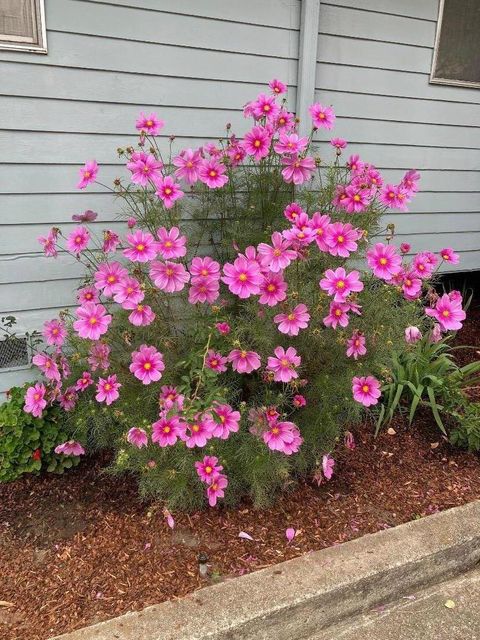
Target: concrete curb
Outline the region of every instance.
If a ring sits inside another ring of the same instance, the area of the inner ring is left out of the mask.
[[[403,595],[471,568],[480,560],[480,501],[472,503],[330,548],[309,554],[242,577],[199,590],[180,600],[170,601],[61,636],[61,640],[207,640],[302,640],[341,620]]]

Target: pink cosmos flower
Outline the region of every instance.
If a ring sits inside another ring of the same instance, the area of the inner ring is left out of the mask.
[[[448,294],[444,294],[437,301],[434,308],[427,308],[425,311],[426,315],[435,318],[444,331],[461,329],[463,321],[466,317],[466,313],[462,308],[462,298],[454,297],[453,299]]]
[[[415,170],[408,170],[405,174],[401,182],[402,186],[406,189],[410,196],[418,191],[418,184],[417,184],[421,177],[419,172]]]
[[[145,385],[160,380],[165,367],[162,354],[154,347],[143,344],[140,346],[138,351],[132,352],[132,362],[129,368],[130,372]]]
[[[315,233],[309,224],[301,226],[294,224],[291,228],[283,231],[282,234],[284,238],[290,242],[295,250],[308,245],[315,241]]]
[[[325,272],[325,276],[319,283],[320,288],[326,291],[329,295],[333,295],[336,302],[344,302],[347,297],[353,292],[358,292],[362,291],[364,287],[363,283],[359,279],[359,271],[351,271],[348,275],[343,267],[338,267],[335,271],[329,269]]]
[[[58,251],[56,246],[57,232],[52,229],[46,237],[42,236],[37,238],[38,242],[43,246],[43,250],[46,257],[52,257],[56,258],[58,255]]]
[[[219,421],[213,420],[213,428],[212,432],[214,437],[226,440],[229,437],[230,433],[238,432],[239,428],[240,412],[233,410],[229,404],[218,404],[213,409],[214,414],[216,415]]]
[[[210,484],[220,473],[223,469],[223,466],[218,464],[218,458],[214,456],[204,456],[203,460],[195,462],[195,467],[198,475],[203,482]]]
[[[298,451],[298,447],[301,442],[301,438],[299,438],[299,432],[295,424],[287,421],[279,422],[275,421],[270,422],[268,429],[263,434],[262,438],[266,445],[273,451],[279,451],[288,455]]]
[[[216,506],[217,500],[219,498],[224,498],[224,490],[228,485],[228,478],[224,475],[220,474],[207,486],[206,493],[210,507]]]
[[[265,127],[259,126],[254,126],[250,131],[246,133],[243,142],[243,146],[248,155],[251,155],[257,162],[268,155],[271,141],[271,135]]]
[[[73,410],[78,400],[78,396],[76,392],[74,387],[68,387],[62,395],[61,393],[58,399],[59,403],[63,410],[67,412]]]
[[[304,137],[300,137],[295,133],[280,133],[278,141],[274,145],[275,152],[279,154],[299,154],[307,148],[308,144],[308,138]]]
[[[92,345],[90,349],[89,356],[87,360],[90,366],[92,371],[97,371],[95,370],[100,369],[104,371],[108,369],[110,365],[109,359],[110,351],[110,347],[106,344],[102,343],[98,343]]]
[[[386,184],[382,189],[379,196],[379,201],[389,208],[397,208],[402,210],[406,210],[406,205],[409,199],[406,189],[400,185]]]
[[[274,232],[271,237],[272,242],[272,246],[265,243],[260,243],[258,246],[258,252],[262,257],[262,265],[268,268],[271,272],[276,273],[286,268],[297,256],[297,252],[289,248],[292,242],[285,240],[279,232]]]
[[[166,209],[172,208],[177,200],[183,197],[184,193],[180,188],[179,184],[175,182],[171,176],[167,176],[156,180],[156,194],[159,199],[161,199]]]
[[[361,161],[359,155],[351,155],[348,160],[346,165],[349,170],[353,173],[356,174],[360,173],[364,170],[365,166],[365,163]]]
[[[311,178],[316,166],[315,161],[312,157],[308,156],[302,157],[295,154],[287,156],[283,156],[281,161],[285,168],[282,171],[282,175],[286,183],[292,183],[296,185],[300,185]]]
[[[231,329],[229,324],[225,322],[219,322],[215,324],[216,329],[223,335],[227,335],[230,333]]]
[[[48,345],[53,346],[62,346],[65,340],[67,333],[67,331],[64,323],[57,319],[44,322],[42,334],[46,340]]]
[[[350,308],[349,304],[344,302],[335,302],[335,301],[330,304],[329,313],[323,320],[324,326],[331,327],[335,330],[339,324],[342,327],[346,327],[349,323],[348,312]]]
[[[35,417],[41,417],[43,409],[47,406],[47,401],[45,400],[46,390],[44,383],[36,383],[35,385],[28,388],[25,395],[25,399],[24,412],[32,414]]]
[[[78,319],[73,323],[73,327],[83,339],[98,340],[100,336],[106,333],[112,320],[112,316],[106,313],[106,309],[102,304],[86,303],[84,305],[76,309],[76,315]]]
[[[87,161],[84,166],[80,170],[80,180],[77,184],[77,189],[83,189],[89,184],[95,181],[99,169],[96,160]]]
[[[327,454],[322,457],[322,469],[324,477],[327,481],[331,479],[333,475],[334,465],[335,467],[335,461],[330,454]]]
[[[400,251],[402,254],[406,254],[410,251],[411,247],[412,246],[408,243],[401,243],[400,246]]]
[[[269,272],[263,276],[263,280],[260,286],[260,292],[259,303],[268,305],[269,306],[274,306],[286,299],[287,283],[284,281],[282,273],[275,273]]]
[[[331,221],[330,217],[327,215],[323,215],[319,212],[315,212],[312,216],[310,222],[310,226],[315,238],[315,240],[319,249],[324,252],[329,252],[330,248],[326,243],[325,240],[327,236],[327,232]]]
[[[226,151],[226,156],[229,160],[230,165],[234,167],[239,166],[244,159],[246,155],[246,151],[243,146],[239,143],[235,143],[235,144],[228,147]]]
[[[274,316],[274,322],[278,324],[278,330],[282,333],[292,336],[298,335],[300,329],[305,329],[308,325],[310,318],[306,304],[298,304],[295,308],[288,313],[281,313]]]
[[[274,124],[275,128],[280,131],[287,131],[293,129],[295,126],[295,115],[292,113],[284,109],[281,109],[278,114]]]
[[[228,362],[227,358],[223,356],[219,353],[214,351],[215,350],[210,349],[207,353],[205,360],[205,366],[210,369],[218,373],[224,372],[227,370],[226,363]]]
[[[307,402],[304,396],[300,394],[296,394],[293,398],[292,403],[296,408],[300,408],[306,406]]]
[[[157,236],[159,240],[156,245],[157,250],[164,259],[173,259],[182,257],[186,255],[186,237],[180,234],[178,227],[173,227],[169,230],[162,226],[157,232]]]
[[[356,331],[352,334],[351,338],[347,339],[347,348],[346,353],[347,357],[353,357],[356,361],[359,356],[363,356],[367,353],[365,336],[361,332]]]
[[[301,363],[301,357],[297,355],[296,349],[292,347],[288,347],[286,351],[282,346],[277,346],[274,350],[275,357],[269,356],[266,369],[274,373],[274,381],[287,383],[291,380],[299,377],[296,369]]]
[[[136,121],[136,129],[144,134],[155,136],[159,134],[165,123],[163,120],[159,119],[155,113],[153,113],[146,115],[142,112]]]
[[[87,248],[90,238],[90,234],[87,228],[82,226],[79,226],[73,231],[69,234],[66,244],[68,250],[73,253],[78,254]]]
[[[127,220],[127,225],[129,229],[131,229],[135,227],[137,223],[137,222],[136,218],[132,217],[129,217]]]
[[[358,188],[352,185],[350,185],[345,188],[345,196],[342,200],[341,206],[349,213],[359,213],[364,211],[370,203],[371,197],[370,191],[368,189]]]
[[[139,449],[148,445],[148,438],[147,434],[145,430],[141,428],[133,427],[128,431],[127,436],[127,441]]]
[[[233,349],[229,354],[227,358],[232,365],[233,370],[239,373],[250,373],[261,366],[261,362],[259,354],[255,352],[237,349]]]
[[[350,253],[357,251],[358,246],[356,241],[361,237],[362,233],[361,231],[352,227],[349,223],[336,222],[328,226],[326,233],[325,242],[329,249],[329,253],[334,256],[349,257]]]
[[[32,363],[38,367],[46,377],[49,380],[60,382],[61,378],[59,370],[57,364],[48,354],[44,353],[37,353],[32,359]]]
[[[85,449],[80,443],[73,440],[70,440],[57,446],[54,450],[56,454],[63,454],[67,456],[79,456],[85,454]]]
[[[114,374],[109,376],[105,379],[100,377],[97,382],[96,393],[95,399],[99,402],[106,402],[107,405],[109,405],[119,398],[119,393],[118,389],[122,386],[117,380],[116,374]]]
[[[180,436],[188,448],[192,448],[196,446],[200,447],[204,447],[209,439],[213,438],[213,431],[214,425],[208,417],[204,416],[198,416],[191,425],[186,423],[184,429],[181,433]]]
[[[422,281],[419,277],[418,279],[413,272],[407,272],[403,274],[402,283],[402,287],[403,293],[405,298],[409,300],[414,300],[420,297],[422,289]]]
[[[119,283],[122,278],[128,276],[128,271],[118,262],[105,263],[101,263],[98,269],[94,274],[95,288],[99,290],[103,290],[103,294],[107,297],[113,296],[113,289],[116,284]],[[86,301],[98,302],[98,299],[90,299],[87,292],[84,297]],[[79,301],[84,302],[80,297],[79,295]]]
[[[366,407],[377,404],[381,395],[380,384],[376,378],[372,376],[364,376],[362,377],[354,377],[352,380],[352,386],[353,398],[358,402],[362,404]]]
[[[161,290],[171,293],[182,290],[190,279],[190,275],[182,264],[169,261],[164,262],[156,261],[152,263],[150,270],[150,276],[156,287],[157,287]]]
[[[396,252],[396,247],[392,245],[386,245],[382,243],[376,243],[373,248],[367,252],[367,262],[376,277],[383,279],[388,281],[401,270],[401,258]]]
[[[173,164],[178,167],[175,171],[176,178],[183,179],[190,185],[193,184],[199,179],[199,168],[202,161],[202,157],[199,150],[192,150],[191,148],[187,148],[173,159]]]
[[[225,274],[222,278],[223,282],[228,285],[229,290],[234,294],[243,299],[259,293],[263,278],[258,263],[249,260],[245,257],[238,257],[233,264],[226,263],[223,269]]]
[[[159,402],[161,407],[167,410],[169,410],[174,407],[178,408],[179,410],[183,410],[184,395],[179,393],[176,387],[172,386],[165,385],[161,387],[160,399]]]
[[[405,329],[405,341],[409,344],[414,344],[420,340],[422,339],[422,334],[419,328],[415,326],[410,326]]]
[[[131,181],[134,183],[144,187],[150,182],[154,183],[162,178],[161,170],[163,166],[162,162],[156,159],[155,155],[149,154],[144,157],[132,160],[126,164],[127,168],[131,173]]]
[[[287,86],[282,82],[280,80],[273,78],[268,84],[269,88],[271,89],[273,94],[279,95],[287,92]]]
[[[138,230],[132,234],[128,234],[126,239],[129,247],[123,250],[123,255],[133,262],[137,262],[144,263],[153,260],[156,256],[157,252],[156,247],[157,243],[151,233]]]
[[[87,210],[80,214],[73,214],[72,216],[72,220],[78,222],[92,222],[96,220],[98,216],[99,215],[95,212],[91,210]]]
[[[453,252],[455,251],[451,248],[445,248],[440,251],[440,255],[442,259],[443,260],[451,264],[458,264],[460,260],[459,255]]]
[[[295,223],[296,219],[301,215],[306,213],[298,203],[294,202],[285,207],[283,214],[290,222]]]
[[[139,281],[135,278],[129,276],[125,276],[115,285],[112,288],[114,301],[123,306],[127,303],[130,304],[138,304],[143,300],[145,295]],[[131,308],[130,306],[125,308]]]
[[[168,446],[173,446],[176,442],[182,431],[183,423],[177,415],[174,415],[170,417],[161,416],[160,419],[152,424],[152,442],[157,443],[160,447],[164,448]]]
[[[211,189],[215,189],[223,187],[229,181],[228,175],[226,175],[226,170],[225,165],[214,158],[202,161],[198,172],[200,181],[207,185]]]
[[[330,144],[339,151],[346,148],[347,146],[347,141],[341,138],[333,138],[330,140]]]
[[[258,119],[265,117],[268,121],[275,120],[278,115],[280,108],[277,104],[274,96],[269,96],[262,93],[258,95],[256,100],[250,104],[255,118]]]
[[[189,270],[192,276],[196,276],[218,278],[220,277],[220,264],[208,256],[205,257],[195,257],[192,261]]]
[[[88,387],[94,383],[94,382],[91,375],[89,371],[84,371],[81,377],[76,382],[74,387],[76,391],[85,391]]]
[[[429,342],[432,343],[437,343],[441,341],[442,339],[442,329],[438,323],[435,323],[429,336]]]
[[[428,279],[432,274],[436,265],[436,259],[434,255],[427,252],[422,252],[415,255],[412,261],[412,273],[416,276],[422,279]]]
[[[104,238],[102,246],[102,250],[106,253],[115,252],[117,248],[120,243],[120,238],[116,233],[111,230],[104,230]]]
[[[128,317],[130,323],[136,326],[147,326],[151,324],[155,319],[156,315],[153,311],[149,305],[145,305],[140,303],[135,303],[127,300],[121,305],[125,309],[132,310]]]
[[[191,304],[204,303],[212,304],[219,296],[219,282],[216,278],[196,276],[192,278],[188,299]]]
[[[327,106],[326,107],[319,103],[313,103],[309,108],[309,112],[312,118],[313,127],[317,128],[332,129],[334,125],[336,117],[333,108]]]

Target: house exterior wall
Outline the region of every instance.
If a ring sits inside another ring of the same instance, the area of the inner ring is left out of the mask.
[[[193,146],[222,134],[222,126],[229,121],[240,136],[246,129],[240,106],[258,93],[273,76],[289,83],[289,105],[295,108],[302,1],[298,0],[46,0],[48,55],[0,51],[0,315],[16,315],[19,332],[36,329],[63,308],[75,305],[74,287],[83,269],[66,255],[54,260],[43,259],[36,238],[57,223],[66,231],[73,227],[71,215],[89,208],[101,213],[97,228],[115,227],[116,204],[110,194],[96,185],[81,193],[75,189],[78,167],[93,157],[101,164],[100,180],[109,185],[116,176],[125,174],[115,149],[134,141],[134,123],[139,110],[156,110],[166,122],[163,144],[175,133],[178,146]],[[437,0],[401,0],[331,0],[320,2],[315,90],[316,99],[333,104],[338,115],[336,134],[350,140],[352,150],[376,165],[395,181],[406,168],[417,167],[422,173],[421,191],[410,214],[390,214],[402,241],[409,240],[415,249],[438,249],[450,245],[462,252],[462,269],[480,269],[480,90],[428,84],[437,15]],[[0,372],[0,392],[33,376],[31,370]],[[328,142],[319,142],[325,153]]]
[[[322,0],[320,10],[315,96],[321,102],[334,105],[337,115],[335,134],[350,141],[351,152],[360,154],[361,158],[377,166],[388,180],[397,181],[406,169],[416,168],[421,172],[420,191],[413,202],[409,213],[392,213],[385,216],[386,223],[395,222],[398,242],[411,242],[413,252],[425,249],[436,251],[450,245],[460,252],[461,262],[455,268],[462,271],[480,269],[480,89],[429,84],[439,0],[403,0],[397,3],[390,0]]]

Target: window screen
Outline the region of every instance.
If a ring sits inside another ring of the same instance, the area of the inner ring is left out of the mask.
[[[431,81],[436,83],[451,84],[480,87],[480,0],[441,0],[440,5],[434,56],[432,68]]]
[[[0,0],[0,48],[4,49],[25,50],[46,53],[46,44],[44,10],[44,5],[43,0]]]

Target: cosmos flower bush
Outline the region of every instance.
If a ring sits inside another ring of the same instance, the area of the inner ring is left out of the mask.
[[[410,349],[417,329],[438,340],[444,332],[458,329],[465,317],[458,293],[437,297],[428,285],[442,262],[456,263],[459,257],[448,247],[438,255],[395,244],[395,229],[384,216],[392,209],[405,212],[418,189],[420,174],[411,169],[394,185],[371,164],[354,154],[345,157],[347,141],[329,134],[335,123],[334,109],[316,103],[310,107],[311,131],[303,137],[294,114],[287,109],[285,84],[275,79],[266,91],[243,107],[250,126],[241,139],[227,125],[224,137],[196,148],[176,149],[174,136],[165,150],[158,136],[165,126],[156,114],[141,114],[136,123],[138,145],[119,149],[128,178],[117,178],[110,190],[122,204],[121,224],[96,234],[101,216],[91,211],[73,216],[78,225],[67,234],[55,227],[39,240],[50,260],[69,253],[85,266],[85,278],[76,292],[78,307],[44,323],[45,349],[33,357],[44,378],[27,391],[24,410],[36,416],[57,402],[63,409],[72,439],[58,444],[57,451],[68,457],[102,445],[115,448],[114,471],[135,473],[142,493],[164,499],[170,508],[195,508],[202,505],[233,504],[246,495],[262,507],[303,476],[327,483],[335,471],[334,444],[344,437],[348,448],[355,447],[349,428],[366,411],[376,411],[389,370],[392,349]],[[102,169],[92,159],[80,171],[79,190],[100,181]],[[321,157],[313,142],[314,134],[326,136]]]

